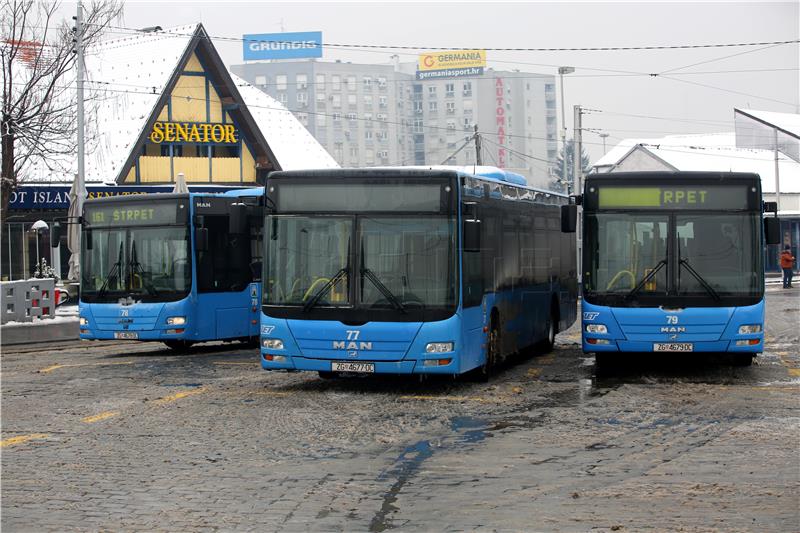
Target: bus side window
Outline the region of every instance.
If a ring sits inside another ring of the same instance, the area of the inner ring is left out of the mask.
[[[481,304],[484,290],[483,278],[483,274],[481,270],[481,252],[463,252],[462,260],[463,268],[463,302],[462,307],[465,308],[473,307]]]

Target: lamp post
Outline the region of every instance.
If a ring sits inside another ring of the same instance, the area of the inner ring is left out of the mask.
[[[42,275],[41,268],[41,262],[39,240],[40,240],[41,232],[49,229],[47,223],[42,220],[38,220],[32,224],[31,229],[33,231],[35,231],[36,237],[36,263],[39,267],[40,276]]]
[[[564,85],[564,74],[569,74],[575,71],[574,67],[563,66],[558,68],[558,72],[560,80],[561,108],[562,129],[561,133],[562,147],[562,174],[561,178],[563,183],[568,183],[567,178],[566,140],[566,133],[567,131],[565,119]],[[567,185],[567,186],[569,190],[569,185]]]
[[[603,144],[604,156],[606,153],[606,138],[611,134],[607,133],[599,133],[599,135],[602,139]]]

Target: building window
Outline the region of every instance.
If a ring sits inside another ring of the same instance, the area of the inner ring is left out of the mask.
[[[285,75],[277,75],[276,78],[276,90],[283,91],[287,89],[287,76]]]
[[[363,84],[363,89],[368,90],[372,89],[372,78],[368,76],[364,76],[362,80]]]
[[[471,122],[470,118],[466,117],[463,120],[463,124],[464,130],[471,130],[472,128]]]
[[[378,139],[383,142],[388,141],[388,131],[385,131],[385,130],[378,133]]]
[[[348,76],[346,79],[347,89],[353,91],[355,91],[357,87],[356,84],[356,77],[354,76]]]
[[[306,90],[308,85],[308,83],[307,74],[297,74],[296,76],[296,80],[297,90]]]
[[[356,113],[347,113],[346,116],[347,119],[353,121],[357,120],[357,116]]]
[[[340,108],[341,106],[341,95],[337,94],[332,94],[330,98],[331,98],[331,104],[333,108]]]
[[[447,130],[452,130],[453,132],[456,128],[456,124],[455,120],[448,120],[447,123]]]
[[[365,152],[365,163],[369,164],[373,164],[374,162],[374,151],[371,149],[366,149]]]
[[[363,100],[364,106],[367,107],[371,108],[373,104],[373,99],[372,95],[364,95]]]
[[[338,75],[332,75],[331,80],[332,89],[337,91],[341,90],[341,77]]]
[[[423,133],[424,129],[424,123],[422,119],[415,119],[413,123],[413,133]]]
[[[429,111],[432,112],[436,112],[438,109],[438,102],[436,101],[430,101],[429,104]]]
[[[379,99],[379,107],[384,108],[388,107],[388,97],[386,96],[380,96]]]
[[[372,123],[373,117],[372,113],[363,113],[363,118],[366,127],[370,127],[370,129],[373,125]]]
[[[387,115],[382,113],[378,113],[376,116],[378,121],[385,122],[387,121]]]
[[[348,105],[353,107],[357,106],[357,96],[354,94],[348,94]]]
[[[255,78],[255,85],[259,86],[263,86],[262,87],[267,85],[267,77],[264,75],[257,75]]]
[[[315,87],[317,91],[324,91],[325,87],[325,75],[323,74],[317,74],[315,78],[315,83],[316,87]]]
[[[379,89],[385,89],[387,85],[387,79],[384,77],[377,77],[377,82]]]
[[[296,94],[297,102],[301,104],[307,104],[308,100],[308,93],[306,92],[297,92]]]
[[[423,105],[422,101],[414,101],[414,112],[417,114],[421,114],[423,111]]]
[[[317,114],[316,117],[316,125],[322,127],[326,126],[326,115],[322,114]]]
[[[472,95],[472,87],[471,82],[464,82],[463,85],[463,96],[467,97],[471,97]]]
[[[324,93],[320,92],[316,92],[316,101],[319,103],[324,103],[326,99],[326,95]]]
[[[455,89],[454,90],[455,84],[453,83],[447,83],[445,86],[445,96],[448,97],[454,97],[454,93]]]
[[[357,159],[358,157],[358,147],[356,146],[351,146],[349,150],[349,152],[351,159]]]
[[[331,117],[333,125],[337,127],[341,127],[341,114],[339,113],[333,113]]]
[[[436,97],[436,86],[429,86],[428,89],[428,96],[434,98]]]
[[[365,140],[369,140],[368,141],[373,139],[373,132],[370,130],[366,130],[365,133]]]
[[[284,92],[280,92],[282,93],[278,93],[278,99],[280,103],[285,104],[288,102],[288,98],[286,93]]]
[[[446,113],[449,114],[455,114],[455,102],[446,102]]]
[[[308,126],[308,114],[306,113],[297,113],[296,116],[299,121],[305,126]]]

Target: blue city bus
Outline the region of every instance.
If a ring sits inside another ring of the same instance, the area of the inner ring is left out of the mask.
[[[80,338],[94,340],[117,339],[163,342],[172,349],[184,349],[198,342],[218,340],[258,341],[261,258],[260,232],[263,225],[263,187],[215,193],[157,194],[133,195],[87,200],[82,217],[81,285],[79,306]]]
[[[560,207],[570,200],[564,195],[525,187],[523,177],[492,167],[477,167],[482,176],[451,169],[390,168],[276,172],[269,175],[266,188],[270,201],[264,228],[264,280],[261,322],[261,364],[265,370],[316,371],[326,378],[345,373],[442,374],[455,375],[474,370],[477,377],[487,378],[493,366],[509,355],[530,347],[552,348],[556,335],[575,321],[577,310],[577,283],[574,238],[562,232]]]
[[[766,207],[762,201],[760,178],[755,174],[715,172],[623,172],[588,175],[582,195],[583,214],[582,351],[595,353],[600,364],[611,361],[619,352],[729,352],[735,364],[747,366],[764,348],[764,245],[776,239],[775,217],[762,219]]]

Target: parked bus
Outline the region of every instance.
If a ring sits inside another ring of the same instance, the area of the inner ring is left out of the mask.
[[[160,341],[175,349],[186,348],[197,342],[216,340],[236,340],[257,342],[259,317],[261,229],[263,222],[262,208],[263,188],[234,190],[218,194],[205,193],[133,195],[87,200],[82,218],[81,283],[79,307],[80,339],[113,339]]]
[[[550,349],[557,333],[575,321],[577,289],[574,240],[561,232],[560,207],[569,201],[566,196],[517,184],[525,178],[491,167],[478,167],[481,176],[450,169],[405,169],[401,168],[276,172],[269,175],[266,186],[271,201],[264,230],[265,261],[261,331],[261,365],[266,370],[317,370],[323,378],[342,372],[416,374],[460,374],[473,370],[485,378],[496,363],[513,353],[537,344]]]
[[[595,352],[600,363],[621,352],[730,352],[736,364],[749,365],[753,357],[764,349],[764,245],[775,241],[777,236],[776,217],[762,219],[764,210],[759,176],[754,174],[713,172],[629,172],[591,175],[586,179],[582,197],[583,213],[583,273],[582,342],[584,352]]]

